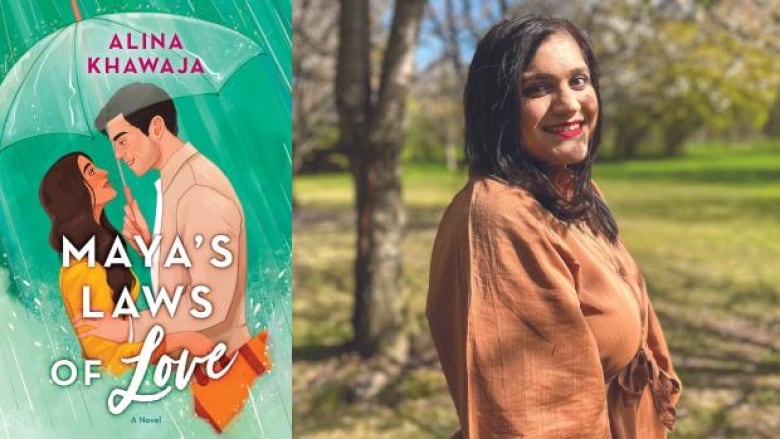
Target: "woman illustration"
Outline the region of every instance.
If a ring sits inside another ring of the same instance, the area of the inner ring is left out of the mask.
[[[589,175],[600,143],[601,122],[598,68],[590,42],[582,30],[567,20],[528,15],[497,23],[479,43],[469,70],[464,96],[466,154],[469,162],[469,181],[450,203],[439,225],[432,256],[427,308],[431,332],[460,419],[460,438],[664,438],[675,422],[675,405],[681,390],[659,322],[650,302],[642,274],[622,242],[612,213]]]
[[[120,239],[124,245],[125,241],[106,216],[103,208],[118,195],[107,178],[107,172],[96,167],[89,156],[82,152],[73,152],[62,157],[50,167],[44,176],[39,189],[40,202],[51,220],[52,225],[49,237],[49,244],[59,253],[63,253],[63,238],[67,238],[75,248],[82,248],[94,237],[96,264],[89,268],[86,258],[61,268],[59,285],[66,311],[71,321],[83,314],[82,305],[82,288],[88,285],[90,296],[90,309],[110,315],[119,301],[123,290],[129,291],[133,300],[137,299],[140,287],[138,279],[130,268],[114,264],[109,267],[103,265],[115,240]],[[103,368],[117,376],[126,371],[131,365],[121,362],[122,358],[133,357],[139,353],[143,343],[119,343],[93,336],[80,339],[84,358],[101,360]],[[178,351],[185,348],[194,355],[204,356],[212,350],[212,343],[205,337],[197,333],[182,332],[166,335],[163,342],[153,355],[152,361],[156,362],[163,353]]]

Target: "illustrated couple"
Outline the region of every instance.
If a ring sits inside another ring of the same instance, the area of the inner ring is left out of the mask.
[[[120,360],[139,354],[147,333],[155,324],[164,327],[165,339],[152,358],[186,349],[194,355],[203,356],[210,352],[216,343],[226,343],[226,361],[237,354],[229,371],[218,380],[210,380],[201,369],[191,384],[196,414],[205,419],[220,433],[240,410],[254,380],[272,367],[267,352],[265,331],[250,337],[245,314],[245,290],[247,271],[246,227],[242,206],[232,186],[220,169],[178,136],[177,112],[174,103],[165,91],[152,84],[134,83],[117,90],[95,118],[95,127],[113,143],[115,154],[139,177],[154,168],[161,173],[156,183],[157,203],[152,233],[129,189],[125,186],[124,220],[121,235],[110,222],[103,208],[118,195],[107,178],[107,171],[101,169],[83,152],[70,153],[57,160],[44,175],[39,192],[41,204],[52,221],[49,243],[59,254],[63,253],[63,238],[67,238],[76,248],[82,248],[94,237],[96,264],[91,268],[84,258],[61,268],[59,283],[66,311],[79,338],[84,358],[101,360],[103,367],[116,376],[131,367]],[[151,264],[152,289],[173,292],[179,287],[208,286],[213,312],[207,318],[195,318],[187,312],[194,306],[190,294],[184,293],[173,316],[163,309],[154,316],[147,310],[132,319],[110,317],[124,289],[130,291],[133,301],[137,300],[140,288],[139,281],[132,269],[122,265],[104,264],[117,237],[137,250],[134,236],[139,235],[148,247],[152,240],[152,234],[162,236]],[[194,243],[218,235],[225,235],[230,239],[223,247],[233,255],[233,264],[224,268],[215,267],[209,261],[211,254],[205,245],[199,248]],[[169,249],[178,235],[191,261],[191,267],[176,264],[163,266],[159,249]],[[90,310],[103,311],[105,318],[83,319],[82,290],[89,285]]]

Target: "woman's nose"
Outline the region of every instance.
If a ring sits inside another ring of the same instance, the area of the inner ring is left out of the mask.
[[[565,88],[557,94],[554,104],[554,109],[561,113],[569,113],[578,111],[580,107],[580,104],[574,91],[568,88]]]

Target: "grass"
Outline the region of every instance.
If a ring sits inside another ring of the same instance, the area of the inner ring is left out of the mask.
[[[771,438],[780,430],[780,270],[776,269],[780,248],[780,145],[769,142],[756,145],[702,145],[691,147],[689,156],[679,159],[596,164],[594,175],[618,219],[624,239],[642,268],[685,388],[679,407],[680,420],[673,438]],[[346,437],[447,438],[457,427],[457,420],[427,332],[423,315],[429,255],[438,219],[447,203],[464,182],[465,174],[451,174],[438,167],[415,166],[403,170],[408,223],[404,246],[405,295],[409,298],[409,316],[416,324],[414,342],[420,366],[406,371],[373,402],[347,404],[343,387],[364,367],[358,358],[340,348],[350,339],[353,245],[352,183],[347,175],[304,176],[296,179],[294,191],[300,204],[294,228],[294,372],[295,436],[311,438]]]

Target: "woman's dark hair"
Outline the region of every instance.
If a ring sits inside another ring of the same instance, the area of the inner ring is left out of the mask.
[[[52,165],[44,176],[39,188],[39,199],[52,224],[49,236],[50,246],[59,253],[63,253],[62,238],[66,236],[75,247],[82,248],[94,235],[96,260],[103,265],[117,236],[125,246],[124,237],[112,226],[104,211],[101,215],[100,224],[96,223],[93,214],[93,193],[80,172],[77,161],[80,155],[91,160],[88,155],[82,152],[74,152],[63,156]],[[112,289],[114,305],[118,302],[121,293],[126,286],[130,292],[135,283],[135,279],[129,268],[114,264],[106,269],[108,286]]]
[[[569,20],[535,15],[527,15],[501,21],[492,28],[479,42],[469,70],[464,93],[465,131],[465,150],[471,173],[494,177],[527,190],[558,219],[568,224],[583,219],[594,232],[604,234],[613,242],[617,239],[618,229],[612,213],[591,183],[590,170],[600,144],[602,117],[598,118],[595,129],[590,138],[586,158],[580,163],[569,165],[573,184],[571,197],[565,197],[557,191],[548,165],[537,160],[524,151],[521,144],[520,107],[520,76],[530,63],[542,42],[553,33],[569,34],[576,42],[590,71],[590,76],[600,109],[601,103],[597,62],[590,41],[584,32]]]

